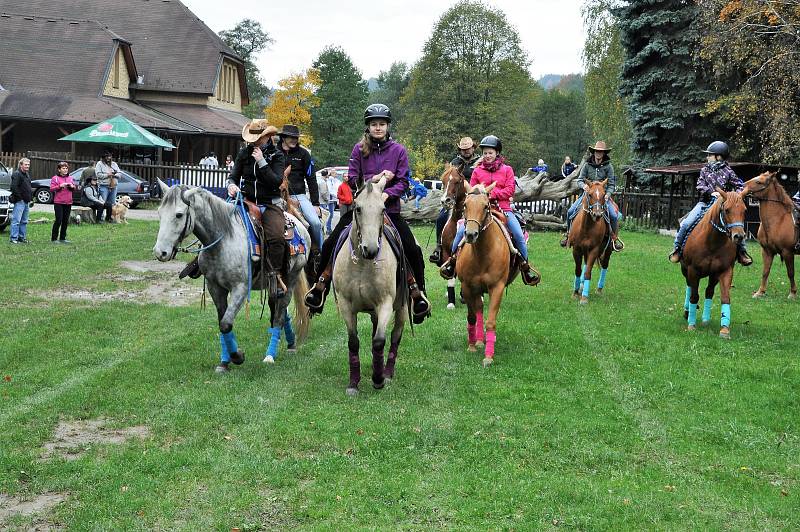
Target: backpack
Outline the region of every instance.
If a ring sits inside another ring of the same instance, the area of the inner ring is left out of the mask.
[[[351,188],[347,182],[343,182],[338,188],[337,192],[337,196],[338,200],[341,205],[351,205],[353,201],[353,196]]]

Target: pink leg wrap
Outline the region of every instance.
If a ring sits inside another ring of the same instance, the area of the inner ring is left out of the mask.
[[[477,319],[476,324],[476,341],[484,341],[484,324],[482,311],[475,314]]]
[[[496,331],[487,331],[486,334],[485,352],[485,356],[491,358],[494,356],[496,339]]]
[[[468,339],[468,343],[471,345],[475,343],[476,339],[476,325],[473,325],[468,323],[467,326]]]

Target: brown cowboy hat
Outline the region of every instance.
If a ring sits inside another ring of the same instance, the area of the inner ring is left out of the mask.
[[[268,137],[277,133],[278,131],[276,127],[269,124],[266,119],[255,119],[244,125],[242,132],[242,139],[248,143],[255,143],[261,138],[266,136]]]
[[[590,146],[587,148],[591,151],[599,151],[610,152],[612,148],[608,148],[605,142],[601,140],[598,140],[594,146]]]
[[[459,149],[465,150],[471,148],[477,147],[475,141],[470,137],[466,136],[466,137],[461,138],[457,145]]]
[[[283,137],[289,137],[300,138],[301,134],[298,126],[290,124],[285,124],[282,128],[278,134]]]

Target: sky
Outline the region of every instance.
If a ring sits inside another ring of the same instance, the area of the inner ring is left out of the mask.
[[[456,0],[274,0],[263,2],[236,0],[182,0],[184,4],[215,32],[232,28],[241,20],[247,18],[256,19],[275,41],[269,48],[257,55],[256,64],[268,86],[275,87],[280,79],[307,69],[325,46],[336,45],[343,48],[366,79],[376,76],[396,61],[404,61],[410,65],[418,60],[435,23]],[[504,12],[508,20],[516,27],[531,64],[530,70],[535,80],[546,74],[564,74],[582,72],[581,56],[584,34],[580,10],[582,0],[485,0],[486,5]]]

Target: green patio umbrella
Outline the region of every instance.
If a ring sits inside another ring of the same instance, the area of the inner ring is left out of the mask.
[[[121,115],[111,118],[59,139],[60,141],[83,142],[91,142],[105,144],[112,144],[136,146],[170,148],[176,148],[169,142],[164,140],[153,134]]]

